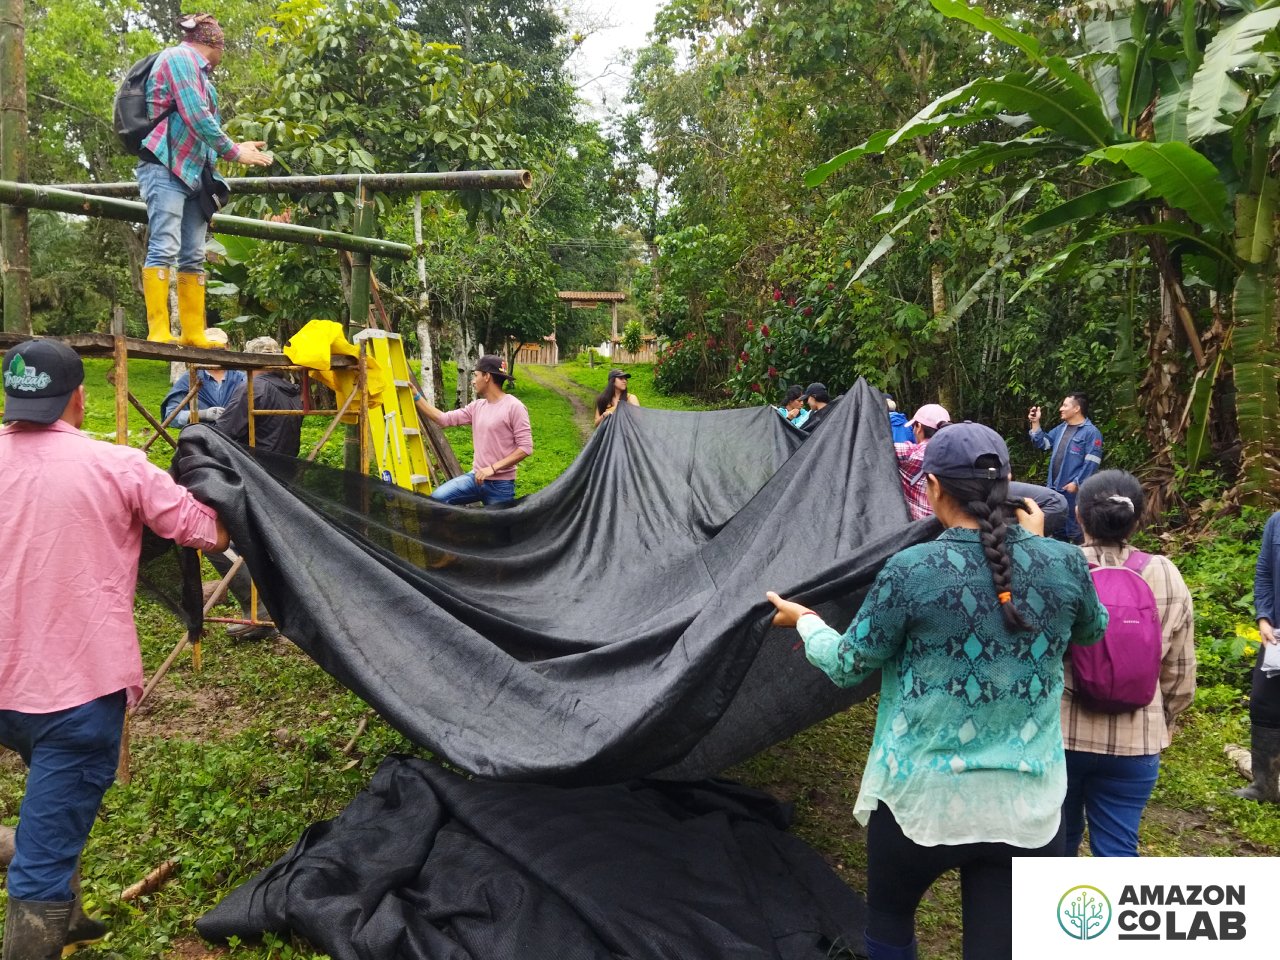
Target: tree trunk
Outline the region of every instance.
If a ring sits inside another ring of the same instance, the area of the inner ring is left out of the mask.
[[[420,382],[429,403],[437,407],[436,372],[437,361],[431,321],[432,312],[426,274],[425,256],[423,254],[422,197],[419,192],[414,198],[414,241],[419,253],[417,260],[417,270],[419,291],[417,329],[421,363]]]
[[[24,0],[0,0],[0,179],[25,182],[28,176],[27,151],[27,97],[24,54],[25,18]],[[25,208],[6,205],[0,208],[0,268],[3,272],[3,327],[8,332],[26,334],[32,333],[30,306],[30,261],[28,241],[28,215]]]

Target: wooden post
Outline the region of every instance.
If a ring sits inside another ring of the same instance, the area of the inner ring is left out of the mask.
[[[112,324],[113,344],[116,433],[116,443],[122,445],[128,445],[128,412],[130,393],[128,387],[128,357],[125,336],[125,318],[123,306],[116,304],[113,308]]]
[[[0,179],[25,182],[28,176],[27,149],[27,93],[25,71],[25,0],[0,0]],[[28,241],[28,217],[25,208],[0,207],[0,270],[3,274],[3,329],[8,332],[31,334],[30,297],[30,265]]]
[[[352,338],[367,326],[369,318],[371,265],[368,252],[352,250],[351,298],[348,325],[348,337]],[[357,379],[357,389],[362,392],[360,400],[362,416],[355,429],[348,428],[344,453],[344,465],[347,470],[363,473],[367,468],[367,439],[365,432],[367,425],[367,398],[364,394],[365,386],[364,362],[361,358]],[[372,190],[362,185],[359,192],[353,224],[353,236],[367,239],[372,236],[376,222],[376,207]],[[361,355],[363,359],[364,349],[362,344]]]
[[[618,305],[616,301],[611,301],[610,305],[611,311],[611,343],[616,345],[619,341],[618,320]]]

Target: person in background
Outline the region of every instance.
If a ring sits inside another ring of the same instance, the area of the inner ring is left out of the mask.
[[[205,251],[208,223],[200,198],[206,179],[217,179],[216,162],[220,158],[252,166],[267,166],[273,161],[261,141],[233,142],[223,129],[211,73],[221,63],[225,47],[224,31],[212,14],[198,13],[178,18],[182,42],[162,51],[154,62],[146,84],[149,116],[157,121],[143,143],[136,174],[148,219],[147,251],[142,273],[149,341],[171,343],[169,304],[170,279],[176,264],[180,343],[198,348],[211,346],[205,334]]]
[[[84,368],[77,353],[56,340],[32,340],[11,348],[3,357],[4,427],[0,432],[0,501],[21,524],[6,540],[0,582],[0,743],[17,753],[29,769],[7,881],[8,899],[3,942],[5,960],[55,960],[66,946],[102,938],[106,927],[83,914],[76,881],[79,861],[105,792],[115,778],[127,705],[136,702],[143,688],[143,668],[133,612],[143,527],[184,545],[210,551],[226,549],[227,534],[213,509],[202,504],[137,449],[92,439],[80,431],[85,415]]]
[[[901,486],[913,521],[934,515],[926,491],[927,479],[923,465],[928,444],[938,431],[950,422],[950,413],[940,404],[926,404],[918,409],[906,426],[912,431],[913,441],[908,443],[895,443],[894,448],[897,459]]]
[[[1059,411],[1062,422],[1046,435],[1041,429],[1041,408],[1033,405],[1028,414],[1030,426],[1029,436],[1033,445],[1042,450],[1052,451],[1046,485],[1066,496],[1068,503],[1067,520],[1059,538],[1075,543],[1080,543],[1081,534],[1076,518],[1076,495],[1080,485],[1100,467],[1103,451],[1103,440],[1100,431],[1087,417],[1088,400],[1085,394],[1076,392],[1067,395],[1061,403]]]
[[[289,379],[287,373],[277,367],[267,366],[256,369],[253,380],[255,411],[278,410],[300,411],[302,407],[301,388]],[[299,456],[302,418],[296,416],[255,416],[254,447],[294,458]],[[248,445],[249,440],[248,384],[245,380],[235,390],[214,425],[237,442]],[[248,341],[245,353],[278,355],[282,352],[277,342],[268,335]]]
[[[443,427],[472,425],[474,457],[472,470],[437,487],[431,494],[432,499],[452,504],[482,503],[488,506],[514,501],[517,464],[533,453],[533,442],[528,411],[518,399],[504,392],[504,385],[514,379],[508,373],[505,359],[496,355],[484,355],[477,362],[472,382],[477,399],[462,408],[444,412],[431,405],[414,382],[417,410]]]
[[[898,411],[895,399],[891,396],[886,395],[886,402],[889,412],[889,419],[894,443],[908,443],[913,442],[915,438],[912,430],[908,425],[906,415]]]
[[[619,403],[625,403],[635,406],[640,406],[639,401],[634,395],[630,394],[628,388],[629,374],[620,369],[614,368],[609,373],[606,389],[597,397],[594,425],[598,426],[606,416],[610,415],[616,410]]]
[[[930,441],[924,464],[929,500],[946,530],[935,540],[905,549],[887,560],[846,633],[840,634],[808,608],[768,592],[776,626],[798,628],[808,660],[841,686],[853,687],[880,669],[881,687],[875,730],[853,815],[867,827],[867,956],[873,960],[912,960],[916,957],[915,914],[922,896],[940,874],[959,867],[962,888],[965,960],[1009,960],[1012,954],[1011,877],[1014,856],[1055,856],[1062,852],[1061,809],[1067,783],[1059,722],[1064,657],[1070,644],[1093,644],[1102,637],[1107,621],[1080,551],[1020,527],[1008,496],[1009,457],[1004,441],[985,425],[962,423],[949,426]],[[1021,503],[1033,528],[1039,512]]]
[[[1066,856],[1076,856],[1087,823],[1092,854],[1097,857],[1138,857],[1138,825],[1157,779],[1161,751],[1169,746],[1176,718],[1190,705],[1194,697],[1196,668],[1192,597],[1175,565],[1163,556],[1151,556],[1137,573],[1152,591],[1160,624],[1162,650],[1159,681],[1151,704],[1128,713],[1104,713],[1089,708],[1075,693],[1075,679],[1069,659],[1066,665],[1061,714],[1068,778],[1067,794],[1063,810]],[[1078,489],[1077,508],[1083,530],[1085,559],[1094,567],[1124,567],[1136,551],[1128,542],[1137,529],[1144,505],[1143,489],[1135,477],[1125,471],[1109,470],[1092,475]]]
[[[832,408],[832,400],[825,385],[819,382],[814,382],[809,385],[802,395],[802,399],[805,403],[808,411],[808,416],[804,424],[799,428],[808,433],[812,433],[829,414]]]
[[[199,387],[196,399],[200,420],[206,422],[217,421],[236,392],[243,389],[247,379],[245,371],[213,368],[196,368]],[[172,410],[185,399],[190,388],[189,373],[184,371],[176,380],[161,404],[161,420],[167,418]],[[214,327],[204,331],[210,347],[226,349],[229,337],[224,330]],[[191,413],[189,405],[184,404],[174,417],[172,424],[180,428],[189,424]]]
[[[776,412],[794,427],[801,428],[809,416],[809,410],[805,407],[804,394],[804,389],[798,385],[791,385],[784,396],[782,405],[775,408]]]
[[[1253,782],[1234,792],[1240,797],[1261,802],[1280,803],[1280,639],[1276,632],[1277,612],[1276,603],[1280,593],[1280,512],[1272,514],[1266,523],[1255,571],[1254,604],[1261,643],[1253,672],[1249,707]]]

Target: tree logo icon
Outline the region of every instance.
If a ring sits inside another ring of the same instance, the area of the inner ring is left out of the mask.
[[[1058,921],[1064,932],[1074,939],[1089,940],[1100,936],[1108,927],[1113,914],[1109,898],[1099,889],[1093,886],[1081,885],[1067,890],[1060,900],[1058,906]]]

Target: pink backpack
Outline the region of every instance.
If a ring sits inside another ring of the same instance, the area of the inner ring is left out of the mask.
[[[1162,649],[1162,631],[1154,593],[1141,575],[1152,557],[1135,550],[1121,567],[1105,567],[1089,564],[1098,597],[1109,614],[1109,622],[1102,640],[1090,646],[1070,647],[1076,697],[1087,709],[1110,714],[1128,713],[1145,707],[1154,699],[1161,671]]]

